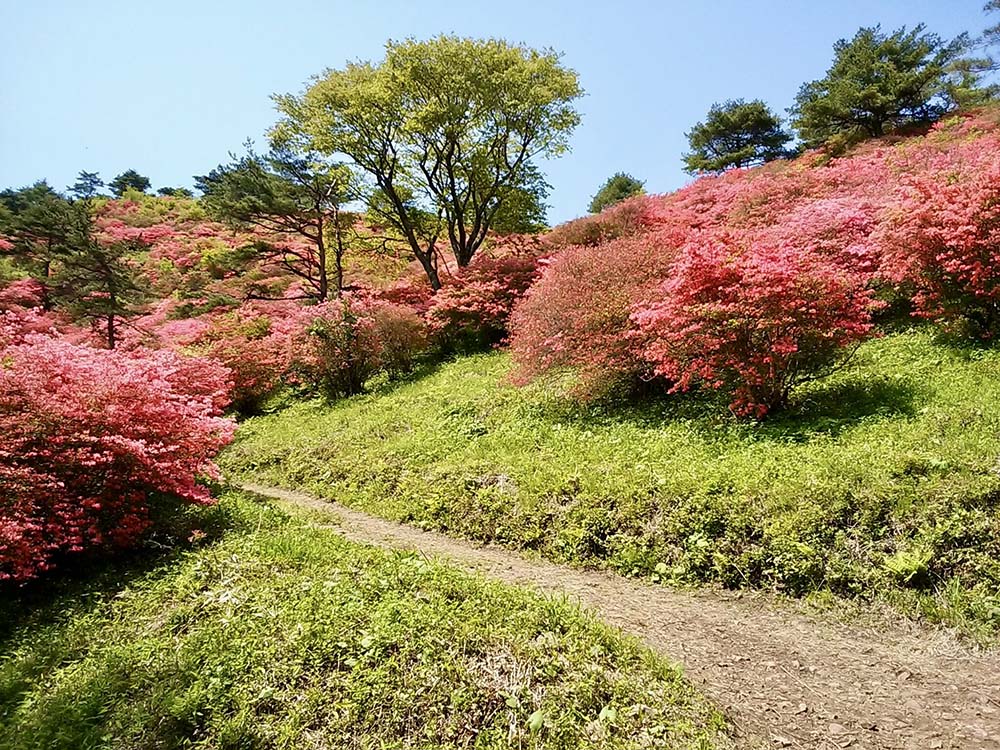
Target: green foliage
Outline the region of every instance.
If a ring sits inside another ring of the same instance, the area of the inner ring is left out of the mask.
[[[919,25],[908,31],[905,27],[887,35],[878,26],[863,28],[850,40],[839,40],[834,46],[834,62],[824,78],[803,84],[792,109],[793,125],[808,147],[821,146],[835,136],[848,141],[884,135],[887,128],[896,128],[907,124],[932,122],[958,103],[968,102],[979,83],[978,76],[951,78],[956,65],[971,45],[965,34],[950,42],[943,41],[938,35],[924,32],[925,26]]]
[[[334,291],[338,293],[343,285],[342,257],[346,249],[344,235],[351,223],[350,215],[342,215],[341,207],[348,198],[351,176],[343,166],[325,159],[314,152],[298,150],[292,141],[273,142],[268,154],[255,154],[249,141],[246,145],[248,153],[212,170],[208,175],[194,177],[196,185],[203,194],[202,201],[211,215],[238,227],[272,234],[289,233],[306,239],[306,247],[271,242],[265,237],[257,246],[259,254],[277,264],[299,279],[312,297],[323,302],[329,295],[327,230],[332,230],[335,239],[331,253],[335,266]]]
[[[1000,46],[1000,23],[996,23],[985,30],[983,35],[983,39],[986,45],[990,47],[995,47]],[[1000,0],[989,0],[984,7],[985,13],[1000,13]],[[989,59],[988,66],[995,69],[997,65],[995,61]]]
[[[608,179],[593,197],[588,207],[589,213],[599,213],[606,208],[630,197],[643,194],[643,183],[625,172],[618,172]]]
[[[90,748],[295,748],[308,747],[409,748],[637,748],[666,743],[675,748],[730,747],[722,718],[667,664],[571,605],[483,580],[413,555],[349,543],[333,532],[231,492],[218,508],[202,510],[202,525],[187,535],[204,542],[161,559],[158,565],[114,570],[23,592],[7,591],[0,600],[0,748],[7,750]]]
[[[542,204],[546,187],[540,179],[535,159],[559,155],[568,149],[568,137],[580,120],[572,102],[581,95],[576,73],[563,67],[556,52],[508,44],[501,40],[479,40],[442,36],[425,41],[388,42],[384,60],[379,63],[355,63],[323,73],[303,94],[274,97],[284,117],[274,130],[275,135],[304,139],[311,148],[332,155],[343,155],[367,178],[369,190],[382,194],[367,202],[409,247],[436,289],[439,285],[436,244],[448,241],[459,267],[468,264],[487,236],[507,200],[524,200],[526,191],[533,203]]]
[[[110,242],[98,241],[90,206],[85,200],[71,203],[72,222],[66,243],[57,256],[58,262],[50,279],[53,300],[77,321],[88,321],[103,329],[107,348],[114,349],[119,337],[118,327],[122,321],[140,313],[139,305],[150,297],[148,280],[137,260],[146,247],[140,239],[121,239]]]
[[[71,204],[44,181],[39,181],[31,186],[16,190],[8,189],[0,193],[0,206],[4,207],[0,219],[0,233],[7,235],[14,245],[10,255],[18,266],[43,283],[47,283],[57,256],[68,251],[75,220],[75,213]]]
[[[526,390],[501,386],[510,364],[503,353],[466,358],[443,366],[427,378],[335,404],[304,403],[278,414],[249,420],[221,459],[226,469],[257,481],[309,489],[384,516],[485,541],[538,550],[556,560],[607,566],[625,575],[652,576],[679,583],[717,581],[728,587],[764,587],[795,594],[826,590],[847,597],[884,597],[904,609],[985,637],[1000,630],[1000,513],[995,499],[1000,495],[1000,351],[953,349],[923,332],[910,332],[863,344],[849,366],[825,381],[804,386],[785,414],[765,424],[743,424],[719,416],[719,404],[690,398],[575,407],[538,385]],[[893,572],[885,563],[900,551],[931,550],[924,575]]]
[[[88,200],[96,197],[100,195],[100,190],[104,187],[104,183],[98,173],[93,173],[85,171],[81,171],[76,182],[71,186],[68,189],[75,199],[80,200]]]
[[[129,169],[115,177],[108,185],[108,186],[115,198],[121,198],[129,188],[144,193],[150,188],[151,184],[148,178],[140,174],[133,169]]]
[[[193,198],[194,194],[192,190],[184,187],[162,187],[157,190],[157,195],[166,197],[189,198]]]
[[[687,134],[691,151],[683,156],[687,173],[720,172],[730,168],[754,166],[788,156],[789,152],[786,147],[792,136],[783,130],[781,120],[763,101],[755,100],[749,102],[740,99],[712,105],[704,122],[697,123]]]

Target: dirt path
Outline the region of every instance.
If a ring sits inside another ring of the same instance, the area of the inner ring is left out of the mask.
[[[871,628],[845,625],[807,616],[768,601],[766,597],[680,592],[598,572],[579,570],[525,557],[507,550],[471,543],[378,518],[305,494],[245,483],[244,490],[301,507],[321,510],[340,520],[338,530],[347,538],[441,557],[504,582],[531,587],[550,594],[563,594],[596,611],[603,620],[644,640],[653,650],[682,663],[688,677],[730,717],[746,747],[832,748],[968,748],[1000,750],[1000,654],[972,653],[945,633],[929,629]]]

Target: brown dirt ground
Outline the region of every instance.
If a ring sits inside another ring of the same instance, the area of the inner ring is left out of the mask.
[[[687,677],[724,711],[733,724],[737,742],[744,747],[921,749],[950,748],[1000,750],[1000,653],[974,651],[943,630],[896,622],[838,622],[832,617],[806,612],[767,596],[734,594],[718,591],[678,591],[601,572],[571,568],[392,522],[305,494],[252,484],[243,484],[247,491],[336,518],[340,534],[355,541],[417,551],[510,584],[530,587],[547,594],[565,596],[596,612],[601,619],[644,641],[651,649],[683,665]]]

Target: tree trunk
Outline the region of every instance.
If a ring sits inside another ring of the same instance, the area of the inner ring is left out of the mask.
[[[343,257],[345,251],[339,206],[334,204],[334,215],[336,246],[335,251],[336,295],[340,297],[344,286]]]
[[[108,349],[112,350],[115,349],[116,341],[116,337],[115,314],[110,312],[107,316],[107,339]]]
[[[328,294],[328,281],[326,263],[326,250],[323,235],[324,224],[321,217],[317,223],[317,239],[318,261],[319,266],[318,271],[318,294],[320,303],[326,301]]]
[[[442,285],[438,273],[437,269],[433,262],[432,250],[431,253],[422,253],[417,256],[427,276],[433,290],[436,291],[440,289]]]

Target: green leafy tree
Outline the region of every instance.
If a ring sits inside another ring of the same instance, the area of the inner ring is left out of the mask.
[[[115,177],[108,185],[113,195],[117,198],[121,198],[129,188],[141,192],[145,192],[150,188],[151,184],[148,178],[131,169],[130,169]]]
[[[491,229],[499,234],[531,234],[543,231],[547,226],[547,206],[544,201],[550,188],[538,170],[533,168],[527,172],[522,185],[507,190],[491,223]]]
[[[539,206],[545,196],[545,184],[537,179],[536,158],[557,156],[567,150],[569,136],[581,118],[572,103],[582,94],[576,73],[562,66],[556,52],[512,45],[501,40],[478,40],[442,36],[426,41],[388,42],[384,60],[377,64],[362,62],[322,73],[303,94],[274,97],[283,117],[274,131],[304,136],[315,149],[329,155],[341,155],[365,178],[364,189],[381,194],[377,200],[366,195],[366,204],[397,234],[421,264],[433,288],[440,288],[438,272],[439,245],[448,244],[459,267],[468,265],[508,201],[522,200],[529,191]]]
[[[839,40],[834,46],[834,62],[824,78],[802,85],[792,110],[793,124],[807,147],[819,146],[835,137],[851,140],[881,136],[889,129],[912,123],[933,122],[960,101],[970,98],[978,83],[978,76],[955,79],[956,66],[970,47],[970,39],[965,34],[947,43],[936,34],[926,33],[924,25],[919,25],[908,31],[905,27],[887,35],[878,26],[860,29],[852,40]]]
[[[788,156],[787,144],[793,137],[782,128],[781,119],[763,101],[755,100],[748,102],[739,99],[713,104],[705,120],[696,124],[687,134],[691,151],[683,156],[687,173],[706,172],[718,173],[734,167],[738,168],[757,165]]]
[[[81,171],[78,175],[77,181],[71,186],[68,189],[71,195],[78,200],[87,200],[96,197],[100,195],[100,191],[105,185],[98,173],[93,173],[85,171]]]
[[[140,238],[115,241],[97,236],[94,223],[92,197],[71,201],[42,181],[26,188],[0,193],[4,219],[1,231],[12,241],[13,248],[10,252],[18,266],[41,283],[45,292],[44,305],[61,309],[77,320],[88,320],[102,328],[108,348],[115,348],[121,322],[139,312],[139,306],[146,298],[146,285],[137,262],[140,252],[146,248]]]
[[[236,226],[255,228],[271,234],[294,234],[307,241],[302,244],[262,241],[256,247],[266,259],[277,263],[304,283],[306,296],[322,301],[327,299],[331,291],[328,264],[331,254],[334,266],[333,291],[339,294],[344,285],[343,257],[347,247],[347,234],[353,224],[353,215],[342,211],[351,189],[351,175],[348,169],[313,152],[299,152],[291,141],[275,141],[267,154],[259,155],[247,143],[247,154],[215,169],[209,175],[195,177],[196,185],[203,193],[203,201],[209,213]]]
[[[983,32],[982,41],[987,50],[1000,47],[1000,21],[990,26]],[[984,7],[984,11],[988,14],[996,13],[1000,13],[1000,0],[989,0]],[[982,70],[996,70],[1000,65],[993,57],[988,57],[983,60]]]
[[[594,213],[599,213],[605,208],[628,198],[642,193],[644,183],[623,172],[618,172],[607,180],[593,197],[589,205],[589,212]]]

